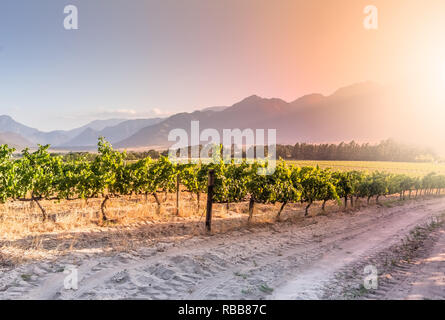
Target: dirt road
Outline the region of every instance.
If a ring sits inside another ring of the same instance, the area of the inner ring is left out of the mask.
[[[423,247],[419,249],[418,257],[411,261],[402,263],[393,268],[390,278],[385,281],[376,292],[367,296],[366,298],[379,299],[384,299],[431,300],[445,300],[445,226],[436,230],[424,243]]]
[[[354,213],[339,213],[307,219],[298,224],[282,222],[265,228],[255,228],[209,236],[192,238],[179,243],[159,243],[155,246],[132,253],[109,255],[86,253],[76,253],[56,260],[28,264],[0,272],[0,299],[206,299],[318,299],[341,298],[445,298],[443,286],[444,281],[445,238],[443,230],[434,230],[435,238],[425,237],[431,243],[430,248],[424,252],[430,259],[419,258],[418,265],[411,261],[409,267],[398,266],[398,261],[391,261],[399,278],[405,280],[395,280],[378,291],[352,295],[351,291],[360,292],[364,276],[362,267],[371,264],[381,267],[388,264],[388,257],[416,227],[427,224],[435,218],[445,213],[445,198],[431,200],[411,201],[402,206],[388,207],[370,207]],[[68,276],[62,272],[69,266],[75,266],[78,277],[78,290],[68,290],[64,289],[64,279]],[[412,268],[410,275],[403,276],[400,270],[408,272]]]

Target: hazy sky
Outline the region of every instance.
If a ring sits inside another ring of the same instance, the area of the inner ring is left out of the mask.
[[[304,94],[315,92],[330,94],[339,87],[366,80],[373,80],[384,84],[418,76],[426,70],[440,69],[445,84],[445,1],[441,0],[158,0],[2,0],[0,4],[0,114],[9,114],[19,121],[43,130],[72,128],[97,118],[130,117],[149,117],[213,106],[230,105],[251,94],[267,97],[278,97],[291,101]],[[63,26],[64,6],[71,4],[76,5],[79,11],[79,30],[66,31]],[[364,6],[374,4],[379,10],[379,30],[364,30]]]

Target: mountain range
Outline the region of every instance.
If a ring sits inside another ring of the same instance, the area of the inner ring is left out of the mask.
[[[133,135],[117,143],[116,148],[139,148],[147,146],[167,147],[173,143],[167,141],[168,133],[173,129],[180,128],[184,130],[190,135],[190,121],[199,121],[200,130],[211,128],[218,130],[222,138],[222,129],[277,129],[277,142],[281,144],[294,144],[298,142],[337,142],[354,140],[368,142],[376,142],[391,136],[392,124],[381,117],[382,112],[388,113],[386,100],[387,90],[380,85],[370,82],[365,82],[340,89],[330,96],[324,96],[320,94],[312,94],[304,96],[290,102],[277,98],[265,99],[254,94],[231,106],[216,110],[211,108],[193,112],[176,114],[155,125],[144,128]]]
[[[277,144],[294,144],[298,142],[316,143],[349,141],[376,142],[391,137],[396,138],[400,137],[408,138],[412,136],[413,126],[416,116],[402,103],[395,103],[393,93],[387,88],[372,82],[364,82],[342,88],[328,96],[317,94],[309,94],[290,102],[277,98],[262,98],[254,94],[230,106],[212,107],[189,113],[180,113],[164,118],[128,120],[121,119],[97,120],[82,127],[67,131],[44,132],[22,125],[6,115],[0,117],[0,143],[8,143],[16,147],[33,146],[37,144],[51,144],[53,148],[67,150],[90,150],[94,148],[99,136],[103,136],[117,148],[130,149],[166,148],[174,143],[168,141],[168,134],[173,129],[181,128],[190,134],[191,120],[199,121],[200,131],[211,127],[221,133],[223,129],[277,129]],[[398,121],[400,114],[404,114],[403,121]]]
[[[129,137],[143,128],[160,122],[162,118],[142,119],[129,120],[123,119],[95,120],[81,127],[65,131],[59,130],[48,132],[43,132],[19,123],[6,114],[0,117],[0,144],[8,144],[18,149],[26,147],[35,147],[39,144],[44,145],[49,144],[55,149],[78,150],[87,150],[94,149],[97,144],[98,138],[102,136],[112,143],[117,142]]]

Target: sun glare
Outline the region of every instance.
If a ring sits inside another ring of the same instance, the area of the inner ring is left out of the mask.
[[[439,74],[442,87],[445,92],[445,60],[439,67]]]

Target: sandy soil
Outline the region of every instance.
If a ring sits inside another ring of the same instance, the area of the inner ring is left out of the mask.
[[[395,279],[376,293],[375,298],[384,299],[424,299],[445,300],[445,228],[441,227],[423,249],[426,253],[408,265],[399,266],[395,271],[391,278]]]
[[[445,213],[445,199],[413,200],[399,206],[374,206],[352,213],[338,213],[304,219],[299,223],[284,222],[262,227],[252,227],[214,235],[190,237],[179,242],[157,242],[151,246],[128,252],[96,253],[88,251],[80,251],[51,259],[2,268],[0,272],[0,299],[237,299],[314,299],[347,298],[444,298],[444,229],[425,229],[423,238],[408,245],[404,242],[419,226],[426,225]],[[395,252],[402,252],[392,257],[393,283],[389,285],[382,280],[380,288],[374,292],[360,291],[364,276],[363,265],[373,264],[383,269],[380,278],[391,278],[384,266],[388,266],[388,257]],[[79,280],[77,290],[64,290],[65,269],[71,266],[77,267]],[[400,247],[414,253],[408,267],[402,264],[406,257]]]
[[[386,266],[381,264],[378,268],[382,271],[379,278],[379,285],[377,290],[364,290],[360,287],[354,290],[351,281],[358,272],[348,272],[349,278],[337,287],[349,288],[346,290],[342,290],[343,294],[349,294],[354,293],[352,297],[360,299],[421,300],[445,300],[445,226],[442,224],[433,228],[418,228],[413,233],[415,236],[404,242],[404,244],[391,248],[388,252],[380,253],[380,261],[382,261],[382,255],[387,257],[391,256],[392,263]],[[330,295],[330,298],[340,298],[334,294],[336,290],[325,290],[325,296]],[[339,278],[345,280],[345,274]],[[356,284],[358,279],[354,279]]]

